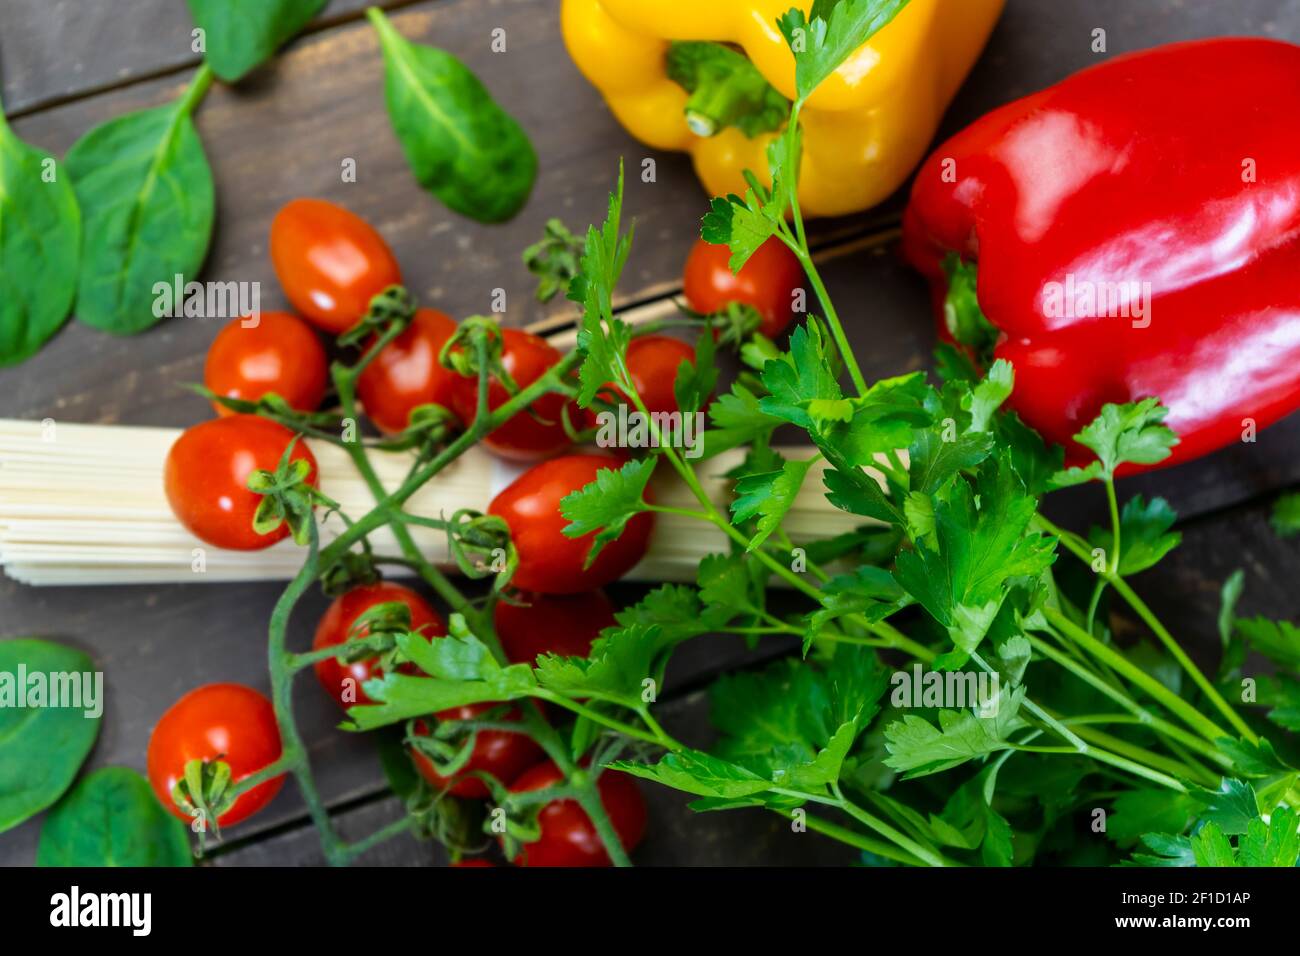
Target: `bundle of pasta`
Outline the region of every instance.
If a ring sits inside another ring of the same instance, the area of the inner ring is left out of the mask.
[[[303,552],[288,539],[260,552],[223,551],[203,544],[176,521],[165,497],[162,478],[165,454],[180,432],[173,429],[0,420],[0,563],[10,578],[33,585],[74,585],[290,579],[302,564]],[[517,469],[474,447],[418,492],[407,505],[412,513],[428,517],[448,516],[460,509],[486,510],[493,496],[517,475]],[[716,529],[690,518],[660,513],[648,555],[628,576],[636,580],[693,580],[701,557],[727,549],[726,537]],[[796,545],[849,531],[863,520],[832,508],[824,499],[820,462],[809,475],[784,524]],[[309,441],[320,465],[322,490],[340,504],[345,513],[362,514],[372,506],[371,495],[344,452],[330,443]],[[731,488],[723,474],[738,463],[740,451],[717,456],[703,472],[710,497],[725,504]],[[411,461],[406,453],[381,453],[371,456],[382,481],[392,489],[406,476]],[[445,532],[413,526],[416,542],[436,564],[450,563]],[[657,502],[689,508],[694,503],[688,490],[664,471],[655,488]],[[390,531],[383,527],[370,538],[377,555],[399,555]],[[330,515],[321,526],[323,542],[332,539],[344,527],[338,515]],[[788,455],[808,457],[812,450],[793,449]]]

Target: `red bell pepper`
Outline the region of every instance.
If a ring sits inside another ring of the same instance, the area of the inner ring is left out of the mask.
[[[943,291],[945,257],[953,252],[978,265],[977,295],[982,312],[1000,333],[993,354],[1013,362],[1017,379],[1009,405],[1075,462],[1088,456],[1070,440],[1108,402],[1122,403],[1156,395],[1171,410],[1167,423],[1182,439],[1162,466],[1195,458],[1269,425],[1300,405],[1300,46],[1259,39],[1218,39],[1178,44],[1115,58],[988,114],[941,146],[920,170],[904,220],[904,254]]]

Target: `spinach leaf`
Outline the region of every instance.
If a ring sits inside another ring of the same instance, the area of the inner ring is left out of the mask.
[[[43,823],[37,854],[37,865],[48,867],[74,866],[81,867],[123,866],[128,867],[184,867],[193,865],[185,825],[165,811],[155,797],[147,781],[136,771],[120,767],[106,767],[87,775],[53,808]]]
[[[206,60],[218,77],[227,82],[235,82],[259,65],[271,58],[278,48],[295,35],[325,6],[328,0],[186,0],[194,21],[205,32]]]
[[[64,323],[74,300],[81,238],[81,216],[65,169],[56,165],[52,156],[21,141],[10,129],[0,107],[0,261],[5,265],[0,272],[0,367],[20,363],[35,353]]]
[[[92,671],[91,659],[83,653],[64,646],[32,638],[18,638],[0,641],[0,832],[8,830],[54,803],[71,783],[97,737],[101,718],[86,716],[86,707],[17,706],[20,701],[37,703],[29,693],[35,691],[34,675],[69,674],[79,677]],[[40,703],[48,703],[48,694],[43,692]],[[27,690],[20,696],[20,684]]]
[[[210,69],[203,67],[186,95],[175,103],[124,115],[92,129],[73,146],[65,159],[85,220],[76,317],[89,325],[114,334],[134,334],[153,326],[161,317],[155,314],[155,283],[173,283],[177,274],[190,282],[201,268],[209,246],[214,220],[214,184],[207,158],[190,114],[211,81]]]
[[[386,67],[386,98],[392,125],[417,180],[452,210],[481,222],[494,223],[512,218],[526,202],[537,174],[537,157],[525,132],[494,100],[478,78],[455,57],[443,50],[411,43],[400,36],[383,14],[373,7],[367,12],[378,33]]]

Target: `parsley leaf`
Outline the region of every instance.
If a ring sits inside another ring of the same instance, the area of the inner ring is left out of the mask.
[[[751,552],[760,547],[773,531],[778,529],[784,516],[794,504],[809,469],[819,459],[815,457],[804,461],[794,460],[786,461],[782,470],[743,477],[737,482],[735,489],[737,496],[731,505],[735,523],[744,522],[758,515],[757,529],[746,550]]]
[[[736,447],[756,442],[764,443],[781,421],[762,410],[758,397],[740,383],[734,382],[729,394],[719,396],[709,407],[709,416],[715,427],[706,431],[703,438],[704,458],[710,458]]]
[[[934,546],[919,541],[914,551],[899,553],[894,578],[946,629],[958,648],[969,653],[975,649],[983,638],[1002,603],[1009,578],[1040,575],[1054,560],[1054,541],[1036,533],[1026,533],[1036,510],[1036,500],[1025,492],[1011,468],[992,459],[979,471],[978,492],[963,478],[956,478],[944,493],[932,496],[934,528],[932,538]]]
[[[810,14],[793,7],[778,19],[777,24],[795,58],[796,93],[803,101],[860,47],[895,17],[909,0],[814,0]]]
[[[1271,519],[1271,524],[1279,536],[1288,537],[1300,533],[1300,492],[1294,492],[1279,497],[1274,504]]]
[[[543,654],[536,659],[536,679],[541,686],[569,697],[593,697],[614,701],[635,709],[642,707],[642,695],[646,679],[661,685],[666,652],[676,641],[677,636],[656,625],[635,623],[615,629],[608,629],[594,642],[587,658]]]
[[[1235,619],[1235,630],[1246,639],[1250,647],[1281,666],[1294,670],[1300,670],[1300,628],[1286,621],[1275,621],[1260,617],[1245,619]]]
[[[1011,688],[1003,686],[999,693],[996,714],[981,718],[976,710],[957,711],[940,710],[938,728],[919,716],[907,715],[885,727],[886,747],[889,753],[884,764],[910,778],[941,772],[1009,747],[1008,735],[1026,724],[1018,712],[1025,695],[1025,687]]]
[[[374,704],[356,706],[349,709],[349,715],[360,729],[367,730],[438,711],[487,701],[505,701],[527,696],[537,686],[532,669],[528,664],[500,665],[485,646],[467,629],[462,615],[453,615],[449,623],[450,636],[430,639],[416,632],[407,632],[396,636],[397,650],[428,676],[413,676],[392,670],[365,682],[363,689]]]
[[[582,256],[579,261],[580,269],[569,284],[568,299],[582,306],[582,317],[577,339],[577,350],[584,356],[579,375],[580,387],[578,403],[587,408],[609,381],[620,381],[618,356],[624,355],[631,336],[629,327],[613,313],[613,293],[630,251],[633,235],[631,226],[625,235],[620,232],[624,185],[624,171],[621,161],[616,189],[610,194],[607,218],[599,230],[593,225],[589,227]]]
[[[990,355],[1000,335],[999,331],[983,314],[977,295],[977,265],[963,261],[957,253],[949,253],[941,264],[947,280],[947,290],[944,306],[945,327],[955,342],[970,348],[982,359]]]
[[[618,538],[631,518],[646,510],[644,492],[659,459],[653,457],[626,462],[619,470],[605,469],[598,472],[594,480],[584,487],[564,497],[560,503],[561,514],[571,522],[562,530],[566,537],[579,538],[598,531],[586,559],[586,567],[595,559],[605,544]]]
[[[1170,456],[1171,448],[1179,442],[1176,434],[1162,423],[1170,411],[1155,398],[1147,398],[1138,402],[1122,404],[1106,403],[1095,420],[1074,436],[1077,441],[1094,452],[1099,460],[1083,468],[1070,468],[1057,477],[1057,486],[1062,487],[1094,479],[1112,481],[1117,468],[1123,463],[1155,464]]]
[[[1158,563],[1164,556],[1181,542],[1181,533],[1170,531],[1178,517],[1165,499],[1156,497],[1147,502],[1139,494],[1125,503],[1120,516],[1121,534],[1121,551],[1118,570],[1121,575],[1128,576],[1148,569]],[[1111,530],[1094,526],[1089,536],[1091,543],[1109,554],[1113,536]]]

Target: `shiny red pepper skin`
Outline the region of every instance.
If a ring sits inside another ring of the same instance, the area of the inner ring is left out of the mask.
[[[978,262],[978,296],[982,310],[1003,335],[994,353],[1015,365],[1016,383],[1009,405],[1050,440],[1064,445],[1072,462],[1088,457],[1070,439],[1108,402],[1120,403],[1157,395],[1171,410],[1167,423],[1182,439],[1162,465],[1178,464],[1242,439],[1250,419],[1261,429],[1300,407],[1300,123],[1300,46],[1262,39],[1217,39],[1178,44],[1115,58],[986,115],[935,151],[918,175],[904,223],[904,254],[940,288],[945,283],[941,263],[948,251]],[[1076,291],[1118,289],[1117,283],[1150,283],[1149,312],[1137,317],[1069,317],[1052,294],[1072,276]]]

